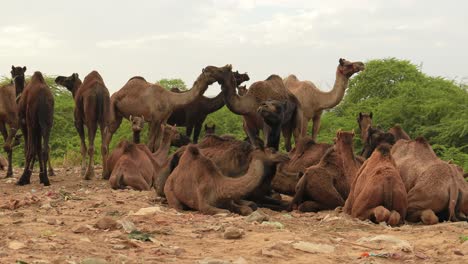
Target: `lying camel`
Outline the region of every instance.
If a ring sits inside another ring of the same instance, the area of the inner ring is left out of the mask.
[[[217,166],[209,159],[203,155],[195,145],[189,145],[180,158],[179,164],[170,175],[165,185],[164,190],[169,206],[178,210],[182,210],[186,207],[197,210],[205,214],[230,213],[225,208],[245,215],[251,213],[253,209],[239,201],[254,190],[260,185],[265,174],[266,163],[279,163],[288,159],[285,155],[275,152],[271,149],[264,149],[258,148],[253,151],[252,156],[248,171],[244,175],[237,178],[233,178],[223,175]],[[233,210],[233,202],[238,209]]]
[[[408,203],[406,190],[391,154],[391,145],[385,143],[378,146],[369,159],[367,159],[359,170],[352,184],[350,193],[344,207],[344,212],[362,220],[369,219],[378,223],[385,222],[392,226],[404,223]]]
[[[425,224],[435,224],[442,220],[456,221],[461,220],[467,220],[465,215],[468,215],[468,183],[464,180],[462,171],[458,169],[453,165],[439,159],[436,155],[427,141],[424,138],[420,137],[415,140],[399,140],[393,147],[391,152],[404,183],[408,196],[408,209],[407,220],[413,222],[421,221]]]
[[[167,161],[168,152],[170,147],[170,143],[172,138],[177,135],[177,131],[175,127],[165,125],[167,126],[163,126],[163,142],[159,149],[153,154],[146,145],[131,143],[125,140],[119,143],[118,145],[111,154],[107,162],[108,167],[111,172],[109,180],[112,188],[115,189],[121,189],[127,187],[127,186],[137,190],[149,190],[153,187],[159,171]]]
[[[5,170],[5,168],[8,168],[8,162],[5,158],[0,155],[0,170]]]
[[[368,133],[366,141],[364,144],[363,150],[361,152],[361,156],[365,158],[369,158],[378,145],[385,143],[392,145],[395,143],[395,139],[394,135],[388,132],[384,132],[382,129],[370,127],[367,130]]]
[[[356,172],[363,162],[363,160],[355,156],[352,143],[355,132],[343,132],[339,131],[335,140],[336,142],[334,148],[329,148],[317,164],[306,169],[304,173],[300,172],[295,195],[290,205],[289,210],[297,209],[305,212],[310,211],[314,212],[322,210],[333,209],[344,204],[347,197]]]
[[[290,100],[284,101],[272,100],[268,100],[261,103],[257,110],[257,111],[263,119],[264,123],[269,127],[269,130],[267,142],[267,147],[271,147],[277,150],[279,149],[280,136],[282,129],[287,127],[289,122],[292,120],[297,110],[297,104]],[[285,130],[283,133],[287,133]]]
[[[299,180],[298,175],[299,172],[304,172],[309,167],[317,164],[326,152],[333,145],[324,143],[316,143],[311,137],[307,136],[296,142],[296,145],[289,154],[290,160],[283,163],[278,164],[275,176],[273,178],[272,183],[272,187],[275,191],[283,194],[294,195],[296,186]]]

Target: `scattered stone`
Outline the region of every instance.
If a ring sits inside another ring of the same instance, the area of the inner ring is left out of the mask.
[[[413,252],[413,248],[409,242],[404,240],[402,240],[394,236],[388,235],[377,235],[379,236],[371,237],[365,237],[358,240],[357,242],[362,243],[371,242],[375,243],[380,244],[384,243],[394,245],[391,247],[395,250],[400,250],[404,252]]]
[[[460,251],[465,255],[468,255],[468,241],[466,241],[462,243],[460,247]]]
[[[104,259],[100,258],[87,258],[83,259],[80,263],[81,264],[105,264],[109,263]]]
[[[137,229],[134,223],[129,220],[125,219],[124,219],[117,221],[122,227],[125,231],[125,232],[130,233],[133,231],[137,230]]]
[[[426,255],[420,252],[416,252],[415,255],[417,258],[425,260],[430,258]]]
[[[117,229],[118,225],[118,224],[115,220],[107,216],[100,219],[96,222],[94,226],[99,229],[106,230],[108,229],[111,230]]]
[[[241,238],[244,234],[245,233],[241,230],[237,228],[233,227],[228,227],[225,231],[223,235],[224,238],[227,239],[237,239]]]
[[[10,242],[9,241],[8,248],[15,250],[18,250],[23,248],[27,246],[23,243],[15,240]]]
[[[261,254],[265,256],[272,257],[276,257],[280,258],[285,257],[276,250],[274,250],[270,248],[264,248],[261,250]]]
[[[111,248],[118,250],[121,250],[129,248],[125,245],[115,245]]]
[[[229,261],[222,260],[218,259],[214,259],[214,258],[207,257],[207,258],[198,261],[199,264],[231,264],[231,262]]]
[[[158,252],[168,255],[173,255],[178,256],[185,252],[186,252],[185,249],[175,246],[176,247],[164,248],[160,248],[159,247]]]
[[[269,216],[261,211],[259,210],[253,211],[250,215],[245,218],[245,221],[250,222],[256,222],[261,223],[269,220]]]
[[[148,207],[139,209],[136,213],[133,213],[133,215],[138,215],[142,216],[143,215],[147,215],[154,214],[158,212],[163,212],[159,206],[154,206],[156,207]]]
[[[17,218],[24,217],[24,213],[22,212],[15,212],[11,214],[10,217],[15,218]]]
[[[334,252],[335,248],[334,246],[329,245],[325,244],[313,243],[301,241],[298,242],[294,243],[293,242],[292,247],[299,250],[310,253],[330,253]]]
[[[43,204],[42,204],[40,208],[43,209],[52,209],[52,207],[50,203],[45,203]]]
[[[72,228],[72,232],[75,233],[79,234],[80,233],[84,233],[90,230],[89,229],[87,226],[83,225],[78,225],[80,226],[74,226],[76,227]]]
[[[234,261],[233,260],[233,264],[245,264],[249,263],[242,257],[240,257]]]
[[[462,250],[457,249],[453,251],[455,252],[454,253],[455,255],[464,256],[464,254],[460,251]]]
[[[266,226],[270,226],[274,227],[278,229],[283,229],[284,227],[284,225],[282,223],[278,222],[268,221],[264,221],[266,222],[262,222],[261,224]]]

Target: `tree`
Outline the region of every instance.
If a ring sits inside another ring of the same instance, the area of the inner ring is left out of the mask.
[[[179,79],[168,79],[164,78],[156,82],[166,89],[169,90],[172,88],[178,88],[181,90],[187,90],[187,87],[183,80]]]

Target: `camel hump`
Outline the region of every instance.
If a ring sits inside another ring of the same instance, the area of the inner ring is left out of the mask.
[[[422,144],[427,145],[428,143],[426,139],[424,138],[426,137],[420,136],[416,138],[415,141]]]
[[[41,72],[40,71],[36,71],[31,78],[31,82],[38,82],[45,83],[45,82],[44,78]]]
[[[131,77],[128,81],[135,80],[133,79],[140,80],[146,81],[147,80],[143,77],[139,76],[133,76],[135,77]]]
[[[268,81],[273,80],[277,80],[282,81],[282,80],[280,76],[276,74],[273,74],[269,76],[266,80]]]
[[[186,151],[187,151],[194,156],[196,156],[200,155],[200,151],[199,150],[195,145],[192,144],[188,146]]]
[[[137,145],[132,142],[126,141],[124,146],[123,151],[124,154],[129,153],[135,150],[136,146]]]
[[[389,156],[391,151],[392,146],[391,145],[386,143],[383,143],[381,144],[376,148],[378,152],[379,151],[383,156]]]

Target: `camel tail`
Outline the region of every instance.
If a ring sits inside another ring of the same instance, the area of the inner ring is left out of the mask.
[[[457,209],[459,209],[457,205],[457,202],[461,200],[461,195],[458,190],[456,183],[452,183],[449,188],[449,204],[448,208],[449,218],[447,218],[451,221],[456,221],[458,220],[456,214]]]
[[[102,122],[104,117],[105,112],[106,112],[104,108],[105,108],[105,98],[104,94],[100,91],[99,90],[96,94],[96,120],[99,120],[97,121]]]
[[[303,199],[305,191],[305,187],[307,184],[306,180],[308,179],[304,176],[302,176],[302,177],[297,184],[297,187],[296,192],[293,199],[288,207],[288,209],[286,210],[290,211],[294,210],[296,206],[299,206]]]
[[[387,178],[385,184],[384,182],[383,191],[383,206],[389,210],[393,210],[393,190],[394,184],[393,179],[389,178]]]

